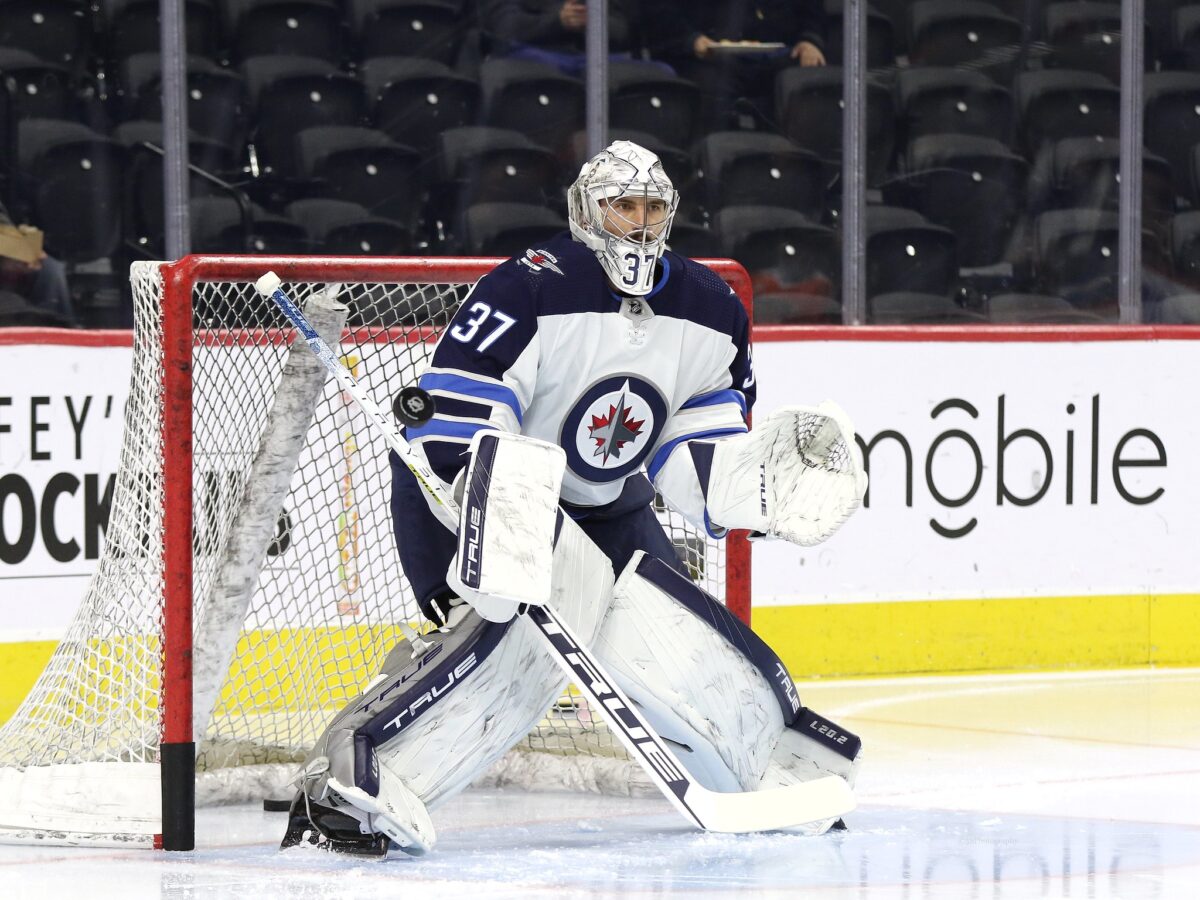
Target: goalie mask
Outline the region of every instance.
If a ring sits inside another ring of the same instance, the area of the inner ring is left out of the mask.
[[[611,282],[627,295],[644,296],[652,290],[656,264],[664,250],[678,203],[678,195],[656,155],[630,141],[617,141],[585,163],[568,193],[569,222],[572,235],[594,252]]]

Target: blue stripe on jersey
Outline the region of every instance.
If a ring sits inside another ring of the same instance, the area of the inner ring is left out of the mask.
[[[655,455],[647,469],[647,474],[652,481],[668,459],[672,451],[681,443],[687,441],[745,433],[746,428],[723,428],[682,435],[672,440],[662,446]]]
[[[426,424],[416,428],[407,428],[407,437],[409,441],[427,438],[452,438],[470,440],[477,431],[485,428],[498,430],[495,425],[449,420],[443,420],[435,417]]]
[[[502,404],[510,406],[519,424],[524,420],[520,404],[514,391],[505,385],[477,380],[462,375],[447,373],[425,373],[419,380],[419,386],[428,391],[440,390],[475,397],[494,404]]]
[[[739,391],[730,388],[711,392],[693,397],[681,406],[681,410],[718,405],[726,403],[738,403],[744,418],[747,411],[745,396]]]

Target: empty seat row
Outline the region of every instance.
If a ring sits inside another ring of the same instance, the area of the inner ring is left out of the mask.
[[[211,58],[242,60],[256,55],[278,53],[314,56],[336,63],[387,54],[419,56],[451,64],[468,30],[457,0],[349,0],[346,8],[329,0],[185,0],[183,10],[186,44],[191,53]],[[79,68],[96,55],[115,61],[140,52],[157,51],[160,45],[159,0],[105,0],[95,5],[77,0],[5,0],[0,23],[0,44],[23,48],[47,61]]]

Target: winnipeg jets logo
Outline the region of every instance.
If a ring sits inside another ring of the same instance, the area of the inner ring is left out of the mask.
[[[551,271],[560,276],[564,275],[563,271],[556,265],[558,258],[543,249],[527,249],[523,258],[518,261],[525,265],[535,272],[539,272],[545,269]]]
[[[615,481],[633,472],[646,463],[646,458],[658,439],[667,418],[667,407],[661,390],[646,380],[631,373],[622,373],[605,377],[589,386],[567,412],[561,427],[560,445],[566,451],[569,469],[585,481],[597,484]]]
[[[592,424],[588,429],[597,446],[592,456],[602,458],[602,463],[607,464],[610,458],[620,459],[622,448],[641,433],[645,420],[635,419],[626,404],[626,395],[623,391],[616,405],[610,405],[607,416],[592,415]]]

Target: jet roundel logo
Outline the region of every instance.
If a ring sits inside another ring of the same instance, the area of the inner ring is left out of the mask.
[[[658,438],[666,419],[666,404],[660,393],[646,381],[631,375],[617,375],[603,380],[589,388],[572,407],[564,422],[560,442],[566,453],[568,464],[574,473],[585,480],[602,483],[616,480],[629,474],[639,467]]]

